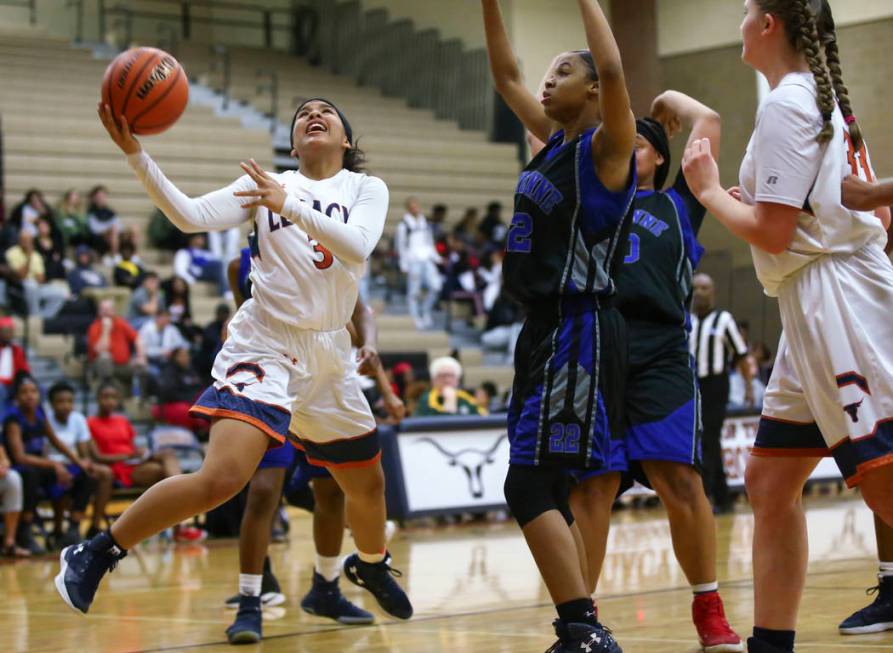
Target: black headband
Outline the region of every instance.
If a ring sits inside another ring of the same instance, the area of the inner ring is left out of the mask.
[[[671,157],[668,138],[665,129],[661,123],[649,117],[636,120],[636,129],[637,133],[646,139],[663,158],[663,163],[659,165],[655,173],[654,185],[656,190],[661,190],[666,182],[671,162]]]
[[[298,114],[304,106],[311,102],[318,101],[324,102],[333,108],[338,115],[343,125],[346,137],[350,145],[353,146],[353,133],[349,122],[341,110],[332,102],[326,98],[318,97],[314,97],[303,101],[297,108],[291,122],[290,139],[291,149],[294,150],[294,128]]]

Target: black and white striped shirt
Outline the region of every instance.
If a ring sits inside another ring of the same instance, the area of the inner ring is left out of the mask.
[[[746,355],[748,350],[733,317],[728,311],[714,310],[702,319],[693,314],[691,316],[690,350],[695,359],[699,378],[728,373],[728,364],[732,358]]]

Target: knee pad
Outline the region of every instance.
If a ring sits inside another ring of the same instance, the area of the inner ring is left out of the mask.
[[[507,503],[521,529],[542,514],[551,510],[558,510],[569,526],[574,522],[569,502],[569,479],[565,470],[558,468],[546,468],[522,465],[510,465],[504,485],[504,491]]]

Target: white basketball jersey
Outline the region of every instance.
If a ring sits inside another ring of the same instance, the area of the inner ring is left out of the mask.
[[[333,256],[327,249],[290,221],[265,208],[259,208],[254,216],[256,242],[252,246],[252,296],[261,307],[277,319],[304,329],[327,331],[343,328],[350,320],[358,295],[358,284],[365,271],[365,263],[347,263]],[[361,196],[384,194],[386,206],[387,188],[381,180],[364,174],[342,170],[333,177],[323,180],[311,180],[295,170],[272,175],[283,185],[289,195],[311,206],[331,219],[348,223],[352,208]]]
[[[885,246],[887,236],[881,222],[873,213],[853,211],[842,206],[841,185],[846,176],[855,175],[872,182],[874,175],[866,147],[855,152],[841,110],[835,105],[832,120],[835,134],[829,143],[821,145],[815,139],[822,127],[822,116],[816,104],[816,86],[811,73],[791,73],[766,97],[757,114],[756,127],[739,170],[742,201],[752,205],[758,202],[778,203],[803,209],[791,243],[782,254],[772,255],[756,247],[752,251],[756,272],[768,295],[776,296],[780,285],[818,257],[829,254],[847,254],[857,251],[873,240]]]

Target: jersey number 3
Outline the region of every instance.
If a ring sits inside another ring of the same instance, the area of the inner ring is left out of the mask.
[[[529,214],[523,213],[516,213],[513,217],[511,225],[507,235],[506,251],[510,252],[521,253],[530,253],[532,249],[532,242],[531,237],[533,229],[533,219]]]
[[[331,252],[308,235],[308,238],[313,246],[314,253],[322,255],[322,259],[314,258],[314,264],[317,269],[322,270],[328,269],[333,263],[333,256]]]

